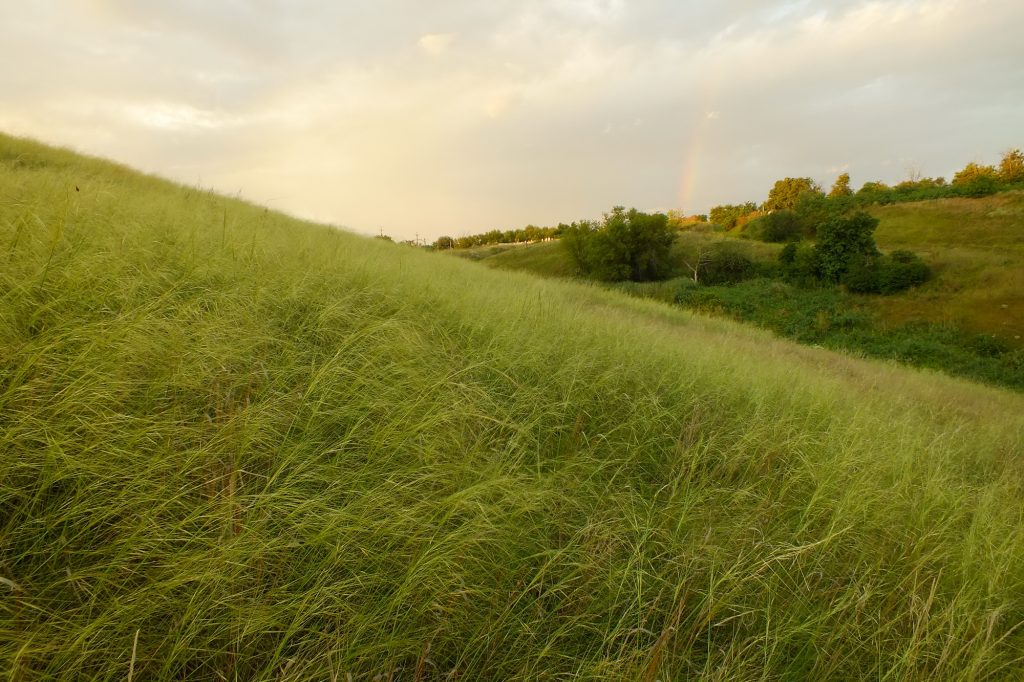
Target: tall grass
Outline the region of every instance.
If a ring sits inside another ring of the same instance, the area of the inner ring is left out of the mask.
[[[1023,398],[1008,392],[791,345],[762,333],[592,287],[533,278],[343,233],[22,140],[0,137],[0,643],[0,670],[9,679],[383,680],[388,679],[1016,679],[1024,672]]]

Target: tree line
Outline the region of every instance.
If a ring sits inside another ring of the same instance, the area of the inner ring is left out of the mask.
[[[820,213],[821,206],[810,206],[824,198],[844,201],[846,206],[885,204],[961,196],[979,197],[1012,188],[1024,188],[1024,154],[1018,149],[1011,149],[1004,154],[997,165],[987,165],[971,162],[955,174],[951,182],[942,177],[922,177],[914,170],[908,179],[891,186],[881,181],[866,181],[856,192],[851,186],[849,173],[840,174],[827,194],[813,179],[807,177],[787,178],[776,181],[764,203],[748,202],[715,206],[706,214],[687,215],[677,210],[669,210],[665,214],[668,226],[674,230],[709,229],[747,232],[747,224],[778,211],[796,211],[806,218],[808,211]],[[431,243],[405,242],[433,250],[463,249],[502,244],[525,244],[562,238],[567,232],[578,229],[582,223],[560,224],[550,227],[542,227],[531,224],[521,228],[504,230],[493,229],[485,232],[457,237],[441,236]],[[792,216],[785,215],[754,226],[753,237],[782,242],[790,240],[797,228]]]
[[[720,284],[738,281],[758,273],[758,267],[737,251],[720,247],[704,249],[686,259],[671,251],[678,231],[691,229],[731,231],[743,238],[786,244],[771,275],[802,285],[841,284],[858,293],[892,293],[923,282],[931,275],[928,266],[912,252],[898,251],[884,256],[876,247],[873,236],[878,220],[862,209],[869,205],[959,196],[978,197],[1009,189],[1024,188],[1024,154],[1017,148],[1004,153],[998,165],[967,164],[948,182],[943,178],[920,177],[918,173],[892,187],[880,181],[868,181],[854,192],[848,172],[839,175],[827,193],[810,177],[789,177],[776,181],[762,204],[751,202],[714,206],[707,215],[686,215],[679,211],[647,213],[617,205],[600,220],[585,220],[549,227],[530,225],[519,229],[490,231],[459,237],[441,236],[425,248],[437,250],[463,249],[491,245],[524,243],[560,239],[581,276],[604,281],[652,281],[684,274],[696,283]]]
[[[840,173],[827,195],[815,181],[808,177],[786,178],[776,181],[769,193],[767,200],[760,205],[753,202],[715,206],[709,213],[710,221],[715,227],[724,230],[746,229],[745,225],[758,218],[780,210],[798,210],[800,203],[824,198],[844,201],[849,205],[887,204],[954,197],[980,197],[1011,189],[1024,188],[1024,154],[1018,149],[1012,149],[1004,153],[998,165],[986,165],[970,162],[955,174],[951,182],[942,177],[921,177],[916,171],[906,180],[891,186],[881,181],[867,181],[855,192],[851,186],[849,173]],[[767,241],[787,241],[786,237]]]

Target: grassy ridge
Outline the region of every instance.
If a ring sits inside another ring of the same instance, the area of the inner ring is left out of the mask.
[[[493,679],[864,678],[1014,679],[1024,668],[1024,528],[1022,524],[1024,399],[1012,393],[794,346],[753,330],[590,287],[483,269],[472,263],[360,238],[24,141],[0,138],[0,443],[0,670],[17,679],[213,679]]]

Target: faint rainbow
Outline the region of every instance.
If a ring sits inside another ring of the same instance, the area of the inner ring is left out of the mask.
[[[683,153],[684,160],[679,183],[679,190],[678,197],[681,209],[688,212],[694,212],[690,202],[698,185],[699,168],[701,164],[707,137],[707,132],[712,120],[711,113],[715,111],[714,106],[717,99],[717,87],[715,87],[715,79],[708,79],[701,87],[698,99],[698,107],[696,121],[692,124],[689,138],[684,148]]]

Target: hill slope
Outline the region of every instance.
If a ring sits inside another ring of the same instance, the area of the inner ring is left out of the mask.
[[[936,270],[936,279],[917,290],[898,296],[879,299],[877,303],[887,319],[897,323],[917,319],[953,324],[972,332],[996,335],[1012,346],[1024,347],[1024,192],[1014,191],[977,199],[947,199],[874,207],[871,212],[881,220],[875,237],[883,249],[910,249],[919,252]]]
[[[953,325],[972,333],[994,335],[1012,347],[1024,347],[1024,191],[1011,191],[974,199],[957,198],[874,206],[869,211],[881,221],[874,237],[882,250],[909,249],[922,255],[935,271],[935,279],[920,288],[892,296],[863,298],[891,324],[922,321]],[[557,242],[503,248],[485,247],[455,253],[497,268],[526,271],[546,276],[572,277],[574,266]],[[758,260],[773,260],[778,247],[757,242],[738,242]],[[681,241],[705,242],[723,239],[718,234],[682,233]]]
[[[489,679],[874,678],[1017,678],[1024,667],[1024,526],[1021,518],[1024,399],[1012,393],[792,345],[754,330],[585,286],[489,270],[467,262],[350,235],[30,142],[0,136],[0,554],[0,667],[12,679],[138,679]]]
[[[684,306],[751,322],[805,343],[904,362],[1006,386],[1024,387],[1024,192],[1012,191],[977,199],[947,199],[872,207],[870,211],[881,220],[875,237],[882,250],[910,249],[922,255],[934,270],[934,277],[921,286],[889,296],[854,295],[830,287],[818,290],[789,286],[777,281],[757,280],[734,286],[713,287],[697,292],[685,288],[687,277],[655,283],[617,285],[623,292],[673,303],[682,295]],[[575,266],[557,242],[538,244],[474,249],[451,252],[500,269],[519,270],[550,277],[572,277]],[[723,242],[769,269],[776,264],[780,246],[718,233],[682,232],[673,247],[676,263],[692,262],[698,249]]]

